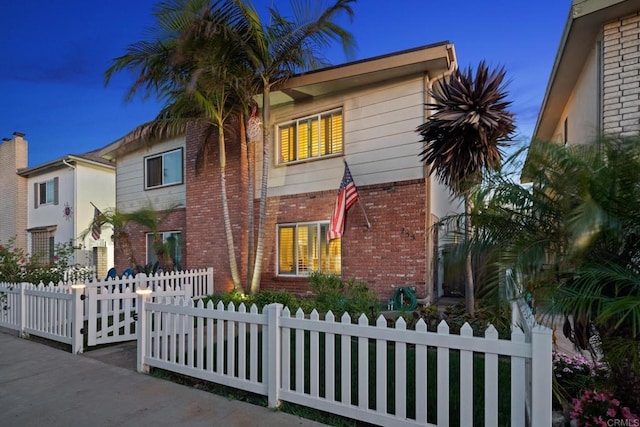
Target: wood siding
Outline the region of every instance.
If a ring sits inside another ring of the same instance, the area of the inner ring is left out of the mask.
[[[144,179],[144,161],[145,157],[183,147],[183,157],[184,155],[185,141],[183,137],[158,143],[147,149],[119,157],[117,161],[116,193],[117,197],[117,207],[124,211],[132,211],[145,206],[151,203],[155,209],[162,209],[175,204],[185,204],[186,196],[185,192],[186,184],[182,184],[145,190]],[[184,156],[183,158],[183,169],[184,167]]]
[[[339,107],[343,107],[344,121],[344,156],[339,156],[290,165],[273,165],[269,175],[269,195],[275,196],[337,189],[344,170],[342,158],[347,160],[357,186],[424,178],[423,167],[418,157],[421,145],[414,129],[424,121],[424,80],[422,74],[410,78],[389,82],[385,85],[372,88],[363,88],[303,104],[291,104],[273,111],[273,125]],[[272,159],[277,157],[277,143],[274,143]],[[274,125],[273,142],[277,139]]]

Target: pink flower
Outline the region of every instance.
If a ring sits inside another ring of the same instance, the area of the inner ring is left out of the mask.
[[[54,256],[53,259],[55,261],[56,261],[60,258],[58,256]]]
[[[609,408],[606,413],[608,417],[609,416],[611,418],[615,417],[617,412],[614,408]]]
[[[612,399],[611,402],[611,404],[615,406],[619,406],[620,404],[619,400],[616,399]]]

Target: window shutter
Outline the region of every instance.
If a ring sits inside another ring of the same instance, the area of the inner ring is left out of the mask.
[[[56,177],[54,179],[54,205],[58,205],[58,201],[59,197],[58,196],[59,183],[59,179],[60,178]]]
[[[34,183],[34,209],[36,209],[38,208],[39,196],[39,188],[38,183]]]

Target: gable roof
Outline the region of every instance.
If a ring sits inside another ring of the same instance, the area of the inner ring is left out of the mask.
[[[585,64],[588,55],[601,31],[603,24],[625,15],[632,13],[638,9],[637,0],[573,0],[552,69],[534,131],[531,140],[551,140],[558,121],[569,98],[580,73]]]
[[[316,97],[349,89],[378,83],[400,77],[420,73],[427,73],[431,78],[445,73],[456,60],[454,45],[447,41],[437,43],[343,64],[302,73],[292,77],[279,89],[271,93],[270,98],[272,107],[278,106],[297,101],[311,100]],[[134,151],[142,146],[140,138],[132,138],[135,130],[101,149],[99,154],[106,159],[112,159],[122,152]],[[256,95],[256,101],[260,106],[262,102],[262,95]]]
[[[109,169],[115,169],[115,165],[111,162],[105,159],[99,155],[100,149],[97,149],[92,151],[81,154],[71,154],[31,167],[21,169],[17,171],[18,175],[25,177],[35,176],[59,169],[69,167],[68,164],[73,163],[83,163]]]

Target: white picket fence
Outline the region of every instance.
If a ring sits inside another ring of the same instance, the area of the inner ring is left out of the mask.
[[[22,335],[29,334],[42,337],[71,345],[74,353],[81,352],[82,345],[83,304],[81,299],[82,293],[82,286],[77,287],[69,285],[35,285],[28,283],[12,284],[0,283],[0,293],[5,295],[6,301],[0,304],[0,326],[16,330]]]
[[[526,342],[532,342],[536,333],[542,329],[546,331],[550,331],[550,329],[539,325],[531,308],[527,303],[523,295],[523,291],[513,276],[511,269],[506,271],[506,283],[507,297],[511,301],[512,315],[512,323],[521,328],[525,336]],[[532,403],[533,396],[536,390],[545,390],[551,386],[546,384],[545,380],[551,381],[551,376],[546,376],[546,371],[540,372],[536,371],[536,365],[533,365],[531,360],[526,360],[525,367],[526,399],[525,399],[527,415],[530,419],[535,417],[535,411],[538,410]],[[550,395],[548,399],[542,402],[545,406],[544,411],[551,411],[552,405],[552,400]],[[540,357],[548,358],[550,365],[552,358],[551,350],[548,354],[541,355]]]
[[[481,404],[474,400],[474,364],[484,364],[484,426],[495,426],[505,421],[498,419],[498,401],[505,390],[498,390],[499,365],[508,363],[510,375],[510,425],[548,426],[551,422],[551,330],[538,326],[533,328],[529,338],[518,328],[514,328],[510,340],[499,339],[494,327],[489,325],[484,338],[474,336],[468,323],[462,327],[460,335],[450,335],[447,323],[441,322],[436,332],[429,332],[421,319],[414,330],[408,330],[402,317],[390,328],[383,317],[378,318],[374,327],[363,314],[355,325],[346,313],[338,322],[330,312],[322,320],[315,310],[307,317],[300,309],[293,318],[288,309],[276,303],[265,307],[261,314],[254,305],[248,311],[245,306],[202,305],[187,299],[159,298],[154,302],[151,295],[139,295],[138,370],[145,373],[152,366],[268,396],[269,407],[277,407],[282,400],[379,425],[427,425],[448,426],[451,422],[474,426],[474,406]],[[450,390],[459,386],[459,421],[450,420]],[[459,382],[452,386],[449,375],[450,369],[459,369]],[[435,379],[435,396],[427,391]]]
[[[0,283],[0,294],[6,294],[6,304],[0,304],[0,326],[16,330],[21,334],[32,334],[71,345],[73,354],[83,352],[83,335],[87,333],[87,345],[92,346],[101,344],[133,340],[137,339],[136,290],[147,289],[154,292],[155,297],[179,296],[189,298],[196,298],[213,293],[213,268],[199,270],[161,273],[148,276],[141,274],[135,276],[101,281],[97,280],[72,285],[63,283],[36,286],[28,283],[12,284]],[[85,320],[88,327],[83,327]]]

